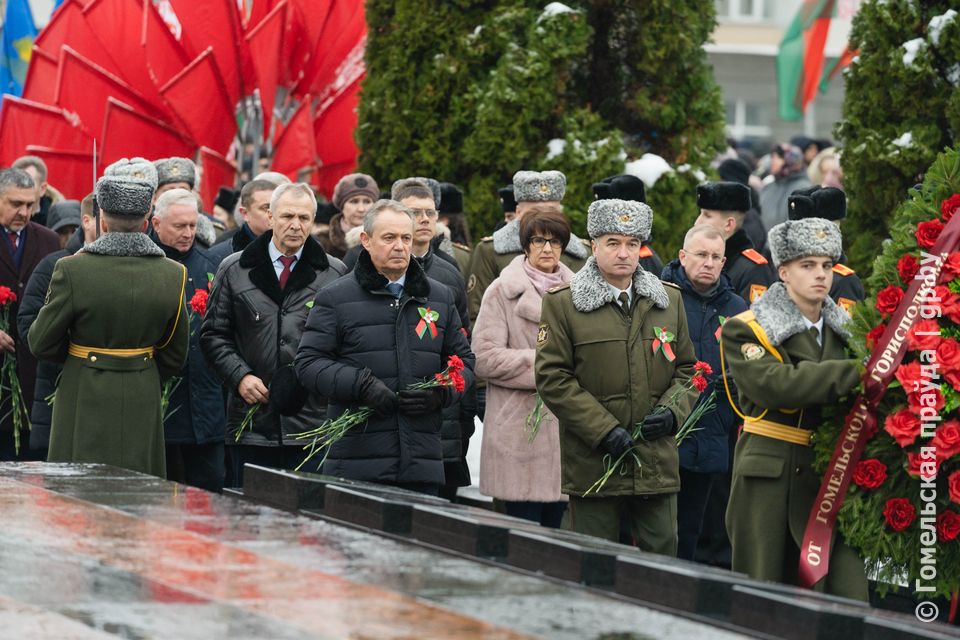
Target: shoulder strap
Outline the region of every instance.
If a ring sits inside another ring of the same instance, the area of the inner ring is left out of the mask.
[[[765,331],[756,319],[752,310],[748,310],[733,317],[745,323],[751,328],[758,341],[782,364],[784,361],[782,356],[771,344]],[[747,416],[740,411],[737,404],[734,400],[730,391],[725,365],[722,334],[721,332],[720,349],[720,355],[721,373],[727,398],[731,407],[738,416],[746,422],[754,422],[760,420],[768,413],[769,409],[764,409],[762,413],[756,417],[751,417]]]
[[[753,248],[749,248],[742,251],[741,254],[753,262],[760,265],[768,264],[767,259]]]
[[[833,266],[833,272],[839,275],[844,276],[848,276],[856,272],[853,269],[841,263],[838,263]]]

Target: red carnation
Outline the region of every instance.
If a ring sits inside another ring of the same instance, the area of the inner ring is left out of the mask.
[[[450,377],[453,387],[456,392],[460,393],[464,392],[465,388],[465,380],[463,376],[457,371],[455,370],[450,372]]]
[[[905,286],[913,279],[919,270],[920,264],[918,259],[913,254],[904,254],[898,261],[896,267],[902,282]]]
[[[956,539],[960,532],[960,515],[951,510],[947,510],[940,513],[937,517],[936,522],[937,535],[939,541],[948,542]]]
[[[708,383],[706,379],[702,375],[698,374],[692,377],[691,381],[694,387],[701,393],[707,389]]]
[[[904,291],[893,285],[889,285],[878,293],[875,308],[882,313],[890,314],[894,312],[904,296]]]
[[[960,194],[955,194],[941,202],[941,212],[944,222],[949,222],[960,206]]]
[[[955,503],[960,504],[960,471],[954,471],[948,478],[948,487],[950,500]]]
[[[886,324],[881,323],[868,332],[865,337],[866,344],[869,349],[874,349],[879,342],[882,335],[886,328]]]
[[[916,322],[909,330],[907,336],[908,347],[912,350],[920,351],[923,350],[936,350],[942,341],[940,325],[933,319],[926,319]]]
[[[858,486],[866,490],[871,490],[876,488],[882,484],[887,478],[887,466],[877,459],[867,459],[859,462],[854,469],[853,478],[853,482]]]
[[[905,498],[890,498],[886,503],[883,514],[887,524],[893,531],[901,532],[908,528],[916,518],[916,508]]]
[[[436,373],[434,376],[436,382],[441,386],[449,386],[450,382],[444,374],[440,373]]]
[[[945,422],[938,427],[929,445],[936,447],[937,457],[942,460],[948,460],[960,452],[960,421],[953,419]]]
[[[917,243],[922,248],[930,249],[934,246],[944,228],[944,224],[938,219],[928,221],[919,223],[917,226],[916,235]]]
[[[955,279],[960,273],[960,252],[954,252],[948,256],[942,267],[939,281],[943,283],[949,282]]]
[[[713,372],[712,368],[710,364],[704,361],[697,361],[694,365],[694,369],[696,373],[701,373],[705,375],[711,375]]]
[[[888,416],[884,423],[884,430],[894,438],[901,447],[906,447],[912,444],[916,439],[920,432],[921,424],[919,418],[907,409],[902,409],[896,413]]]
[[[202,289],[197,289],[194,293],[189,302],[191,309],[202,317],[205,315],[209,295],[207,291]]]
[[[17,297],[15,293],[8,287],[4,286],[0,286],[0,307],[16,301]]]
[[[459,356],[455,355],[451,355],[448,359],[447,365],[450,370],[458,372],[462,371],[465,367],[464,363]]]

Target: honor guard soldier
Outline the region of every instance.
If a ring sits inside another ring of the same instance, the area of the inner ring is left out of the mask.
[[[677,496],[680,486],[678,449],[673,435],[689,414],[698,396],[689,385],[696,361],[680,290],[638,267],[640,248],[651,232],[652,210],[643,203],[615,200],[597,200],[589,206],[587,225],[594,254],[568,284],[550,289],[543,299],[535,360],[536,386],[544,403],[559,420],[561,459],[561,490],[570,497],[567,528],[617,542],[621,529],[621,516],[626,516],[641,550],[673,556],[677,555]],[[606,471],[605,460],[617,459],[629,453],[622,469],[595,492],[585,495]],[[639,425],[638,441],[632,436]]]
[[[756,249],[743,229],[744,219],[751,206],[750,191],[747,186],[734,182],[707,182],[697,186],[697,202],[701,212],[695,224],[710,224],[719,230],[725,238],[725,262],[723,270],[730,280],[735,292],[749,303],[759,298],[776,280],[776,276],[767,259]]]
[[[839,226],[846,216],[846,197],[843,191],[836,188],[814,186],[806,189],[794,191],[788,199],[788,213],[790,221],[814,217],[830,220]],[[833,283],[830,290],[830,297],[839,305],[852,315],[852,309],[855,304],[865,299],[865,291],[860,279],[853,269],[845,265],[846,257],[842,252],[839,261],[833,267]]]
[[[722,372],[729,397],[732,382],[736,383],[740,416],[744,419],[743,433],[736,445],[731,493],[725,522],[732,545],[732,569],[757,579],[796,584],[800,549],[809,515],[823,478],[813,469],[814,453],[810,441],[821,420],[820,407],[835,403],[859,383],[858,363],[845,354],[849,317],[828,295],[836,264],[841,254],[841,234],[835,223],[818,217],[781,223],[769,231],[768,244],[781,279],[747,310],[723,324],[721,346]],[[813,587],[835,595],[867,600],[867,583],[862,560],[839,536],[832,548],[828,575]]]
[[[640,178],[627,174],[604,178],[601,182],[592,184],[595,200],[610,199],[619,199],[646,203],[644,183]],[[647,240],[641,245],[640,262],[641,268],[660,278],[664,267],[662,260]]]
[[[164,381],[180,371],[188,355],[190,327],[183,296],[187,275],[185,267],[165,257],[163,250],[144,234],[158,175],[153,165],[143,158],[123,159],[108,167],[96,186],[96,201],[100,208],[99,228],[103,235],[72,256],[61,259],[54,268],[46,300],[29,332],[29,346],[38,358],[64,364],[54,403],[48,458],[51,462],[105,463],[163,477],[165,473],[165,447],[161,408],[161,388]]]
[[[477,245],[472,255],[467,288],[471,321],[475,320],[486,288],[497,278],[502,270],[517,256],[523,254],[519,233],[519,220],[530,206],[537,204],[551,204],[559,207],[566,189],[566,176],[560,171],[518,171],[513,178],[514,195],[517,205],[515,218],[489,237],[483,238]],[[590,254],[588,243],[572,235],[561,256],[561,261],[575,272],[581,268]]]

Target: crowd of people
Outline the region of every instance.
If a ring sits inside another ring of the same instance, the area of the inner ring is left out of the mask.
[[[384,194],[373,176],[353,172],[339,180],[330,203],[321,203],[310,186],[267,171],[235,190],[224,186],[209,213],[196,194],[196,166],[187,158],[121,160],[107,168],[92,193],[79,202],[63,200],[49,185],[43,160],[28,156],[0,172],[0,283],[16,295],[8,331],[0,331],[0,352],[15,361],[31,426],[14,439],[11,395],[3,394],[0,459],[109,463],[214,491],[242,487],[245,464],[311,471],[453,498],[473,481],[466,460],[477,417],[482,421],[479,490],[509,515],[638,546],[648,551],[724,566],[765,579],[792,582],[803,523],[819,484],[809,445],[819,409],[857,384],[856,365],[843,352],[849,308],[864,297],[862,284],[844,261],[839,225],[847,210],[837,152],[822,142],[777,145],[759,169],[747,155],[730,151],[715,163],[721,180],[697,186],[698,215],[677,255],[664,263],[651,236],[653,217],[641,179],[627,174],[598,179],[587,217],[587,239],[575,236],[563,207],[568,178],[559,171],[518,171],[500,193],[504,219],[492,233],[471,247],[462,194],[454,184],[416,176],[396,180]],[[821,589],[865,598],[862,562],[842,543]],[[319,456],[307,458],[302,433],[364,411],[363,425],[344,430]],[[455,364],[458,384],[443,374]]]

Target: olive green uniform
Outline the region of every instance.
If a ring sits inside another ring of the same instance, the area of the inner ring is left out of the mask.
[[[790,442],[770,434],[751,432],[773,423],[793,428],[789,435],[804,437],[821,423],[820,407],[835,402],[859,383],[857,364],[847,356],[844,348],[846,315],[829,297],[824,305],[822,349],[812,329],[807,329],[797,306],[790,300],[783,283],[776,283],[746,312],[727,320],[722,329],[723,372],[729,383],[735,382],[741,411],[748,417],[735,450],[731,493],[725,520],[732,547],[732,569],[758,579],[796,584],[800,550],[807,521],[823,477],[813,470],[814,451],[809,445]],[[837,595],[866,600],[867,586],[862,559],[835,534],[828,575],[816,585],[815,589]],[[761,336],[747,323],[754,316]]]
[[[165,477],[164,435],[160,408],[161,382],[178,372],[186,361],[190,327],[183,298],[186,269],[165,256],[145,234],[113,233],[105,235],[73,256],[59,260],[55,267],[46,299],[29,333],[30,348],[39,359],[64,363],[54,402],[48,461],[56,462],[91,462],[108,464]]]
[[[631,514],[634,534],[641,549],[675,556],[677,542],[676,495],[679,490],[679,460],[675,439],[669,436],[639,445],[640,467],[630,459],[624,475],[614,474],[598,493],[582,496],[606,471],[601,441],[617,425],[630,431],[659,405],[669,406],[680,426],[694,406],[697,394],[687,388],[696,359],[679,290],[638,269],[634,277],[634,297],[628,312],[614,300],[592,257],[569,285],[552,289],[544,296],[535,363],[537,389],[546,405],[560,421],[562,492],[571,496],[567,527],[577,531],[617,541],[621,511]],[[663,352],[653,350],[654,327],[664,328],[676,337],[670,345],[676,357],[671,362]],[[638,290],[638,282],[644,283],[650,296]]]
[[[456,260],[465,282],[469,276],[469,268],[472,254],[472,250],[469,246],[455,242],[452,242],[452,246],[453,256]]]

